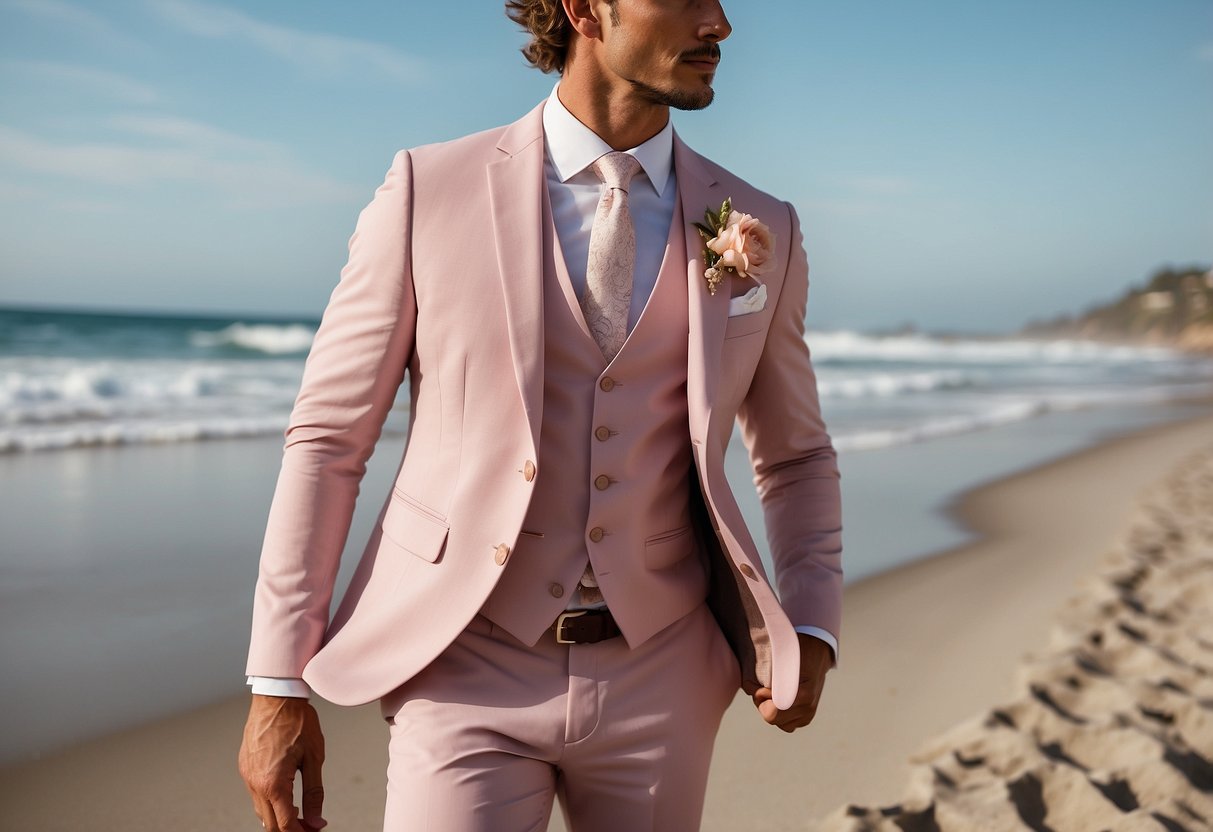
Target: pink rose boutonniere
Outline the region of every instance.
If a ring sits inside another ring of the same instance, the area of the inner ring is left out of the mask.
[[[707,244],[703,254],[706,267],[705,276],[710,294],[714,294],[727,272],[742,278],[748,278],[758,282],[758,278],[766,269],[774,248],[775,236],[768,226],[751,215],[734,210],[730,199],[726,199],[717,213],[710,208],[705,211],[705,223],[693,223]]]

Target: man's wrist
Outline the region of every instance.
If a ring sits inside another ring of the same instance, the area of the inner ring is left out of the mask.
[[[798,634],[807,635],[814,637],[824,642],[830,647],[832,658],[832,667],[837,667],[838,659],[838,643],[836,637],[831,633],[823,628],[807,625],[801,625],[794,628]]]
[[[310,686],[300,678],[253,676],[249,675],[246,682],[251,688],[251,694],[308,699],[311,693]]]

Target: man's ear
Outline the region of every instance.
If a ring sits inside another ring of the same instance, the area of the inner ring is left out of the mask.
[[[594,10],[595,3],[590,0],[561,0],[567,17],[574,30],[583,37],[594,39],[601,39],[602,31],[601,23]]]

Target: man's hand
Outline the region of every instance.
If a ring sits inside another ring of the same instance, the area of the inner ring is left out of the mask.
[[[772,724],[789,733],[810,723],[815,716],[827,672],[832,666],[832,651],[827,643],[811,635],[797,633],[800,650],[800,682],[797,695],[791,708],[781,711],[774,706],[770,689],[763,687],[754,692],[752,698],[761,716],[767,723]]]
[[[238,758],[239,771],[251,794],[255,811],[267,832],[315,832],[328,824],[321,816],[324,793],[320,771],[324,760],[324,741],[317,712],[307,699],[270,696],[254,694]],[[298,816],[294,801],[294,782],[296,770],[302,773],[302,821]]]

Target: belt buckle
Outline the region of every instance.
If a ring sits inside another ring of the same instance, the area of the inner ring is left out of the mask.
[[[586,614],[589,610],[576,610],[565,612],[558,616],[555,627],[556,641],[560,644],[577,644],[578,642],[564,638],[562,635],[563,626],[566,620],[582,616]]]

